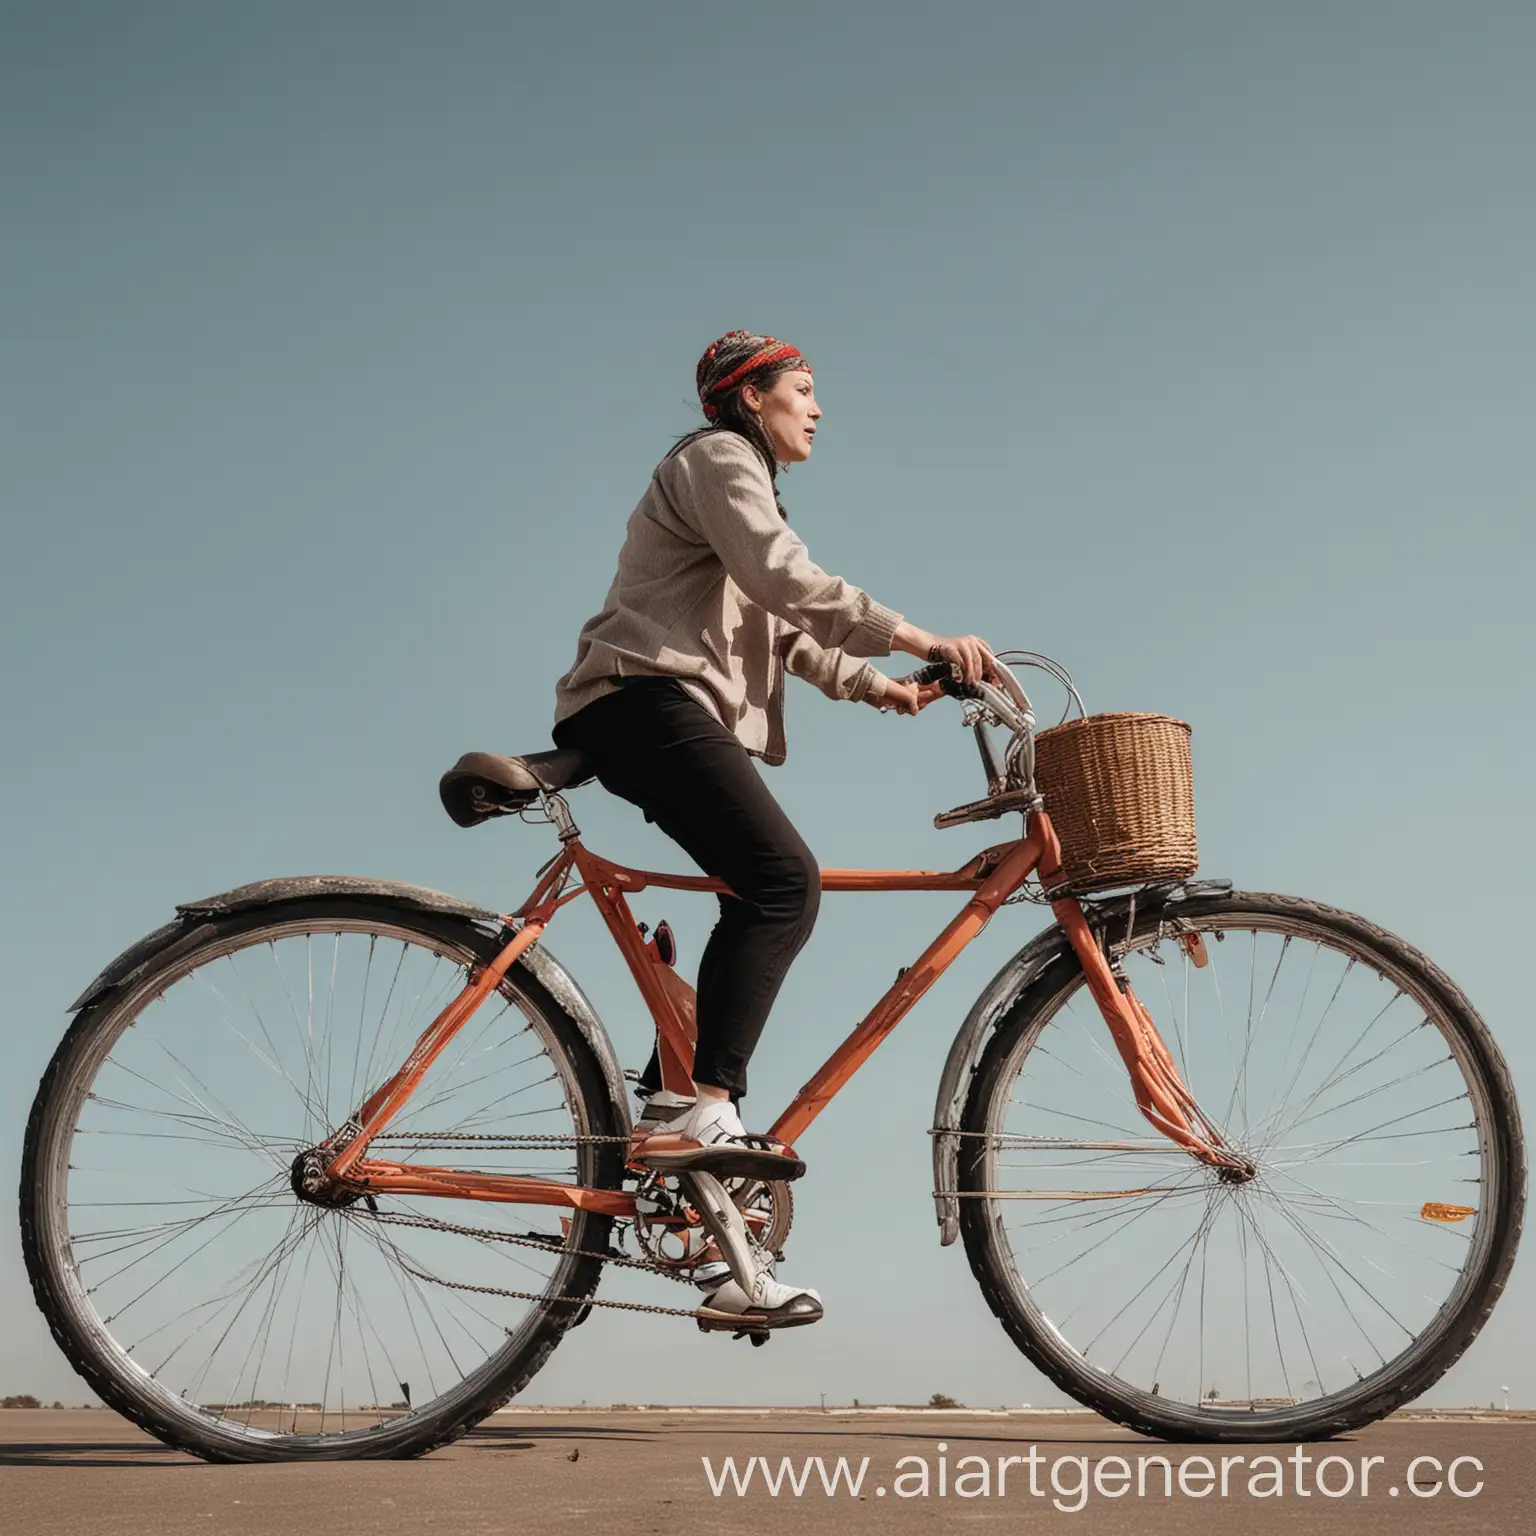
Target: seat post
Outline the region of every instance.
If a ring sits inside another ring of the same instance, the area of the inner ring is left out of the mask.
[[[556,826],[559,838],[563,842],[569,841],[579,836],[579,830],[573,822],[566,801],[558,792],[544,792],[541,796],[543,807],[551,822]]]

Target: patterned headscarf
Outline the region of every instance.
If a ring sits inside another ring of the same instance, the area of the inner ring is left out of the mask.
[[[719,416],[717,400],[734,386],[760,369],[776,364],[775,373],[796,370],[810,370],[810,364],[796,347],[770,337],[735,329],[712,343],[700,358],[696,372],[696,384],[704,415],[711,422]]]

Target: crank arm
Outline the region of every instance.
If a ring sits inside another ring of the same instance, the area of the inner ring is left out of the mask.
[[[678,1173],[679,1183],[718,1247],[737,1282],[749,1296],[754,1292],[758,1270],[742,1213],[713,1175],[700,1171]]]

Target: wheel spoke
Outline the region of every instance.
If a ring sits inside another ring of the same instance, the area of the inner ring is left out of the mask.
[[[973,1091],[991,1107],[969,1112],[962,1140],[962,1228],[999,1278],[1010,1316],[1075,1378],[1096,1403],[1123,1401],[1129,1424],[1159,1418],[1191,1434],[1214,1416],[1263,1438],[1266,1426],[1332,1422],[1388,1394],[1415,1340],[1448,1327],[1490,1256],[1491,1095],[1466,1046],[1463,1017],[1336,924],[1286,912],[1283,898],[1257,898],[1280,910],[1213,903],[1209,918],[1182,917],[1172,936],[1150,916],[1116,950],[1120,968],[1168,1044],[1178,1071],[1252,1170],[1206,1167],[1173,1143],[1149,1142],[1118,1054],[1076,967],[1040,974],[1017,1014],[1004,1016]],[[1425,1219],[1436,1202],[1471,1215],[1470,1224]],[[1207,940],[1202,965],[1182,937],[1192,927]]]
[[[336,1189],[334,1206],[296,1182],[295,1162],[354,1112],[371,1083],[397,1070],[427,1025],[486,960],[473,933],[461,940],[344,908],[330,914],[233,925],[94,1018],[97,1033],[58,1090],[63,1133],[40,1179],[41,1201],[61,1224],[64,1279],[54,1287],[99,1350],[98,1369],[143,1393],[148,1371],[157,1431],[197,1448],[216,1435],[222,1453],[303,1454],[309,1447],[378,1445],[380,1434],[426,1435],[444,1405],[495,1393],[496,1369],[526,1375],[547,1352],[546,1319],[568,1319],[558,1300],[575,1283],[591,1289],[591,1259],[570,1251],[605,1247],[606,1218],[531,1208],[528,1233],[558,1240],[548,1253],[505,1241],[523,1235],[480,1225],[462,1203]],[[608,1124],[581,1100],[578,1032],[527,991],[516,968],[423,1076],[381,1149],[391,1162],[583,1182],[599,1157],[568,1139]],[[525,1139],[535,1126],[548,1144]]]
[[[264,1052],[235,1024],[230,1015],[237,1011],[209,976],[202,980],[218,999],[224,1011],[220,1019],[251,1051],[255,1056],[284,1079],[309,1115],[311,1124],[320,1118],[314,1100],[303,1091],[281,1061],[281,1056],[272,1040],[264,1019],[251,1001],[249,992],[245,991],[246,1000],[251,1007],[270,1054]],[[235,969],[236,978],[244,991],[244,981]],[[225,957],[234,971],[234,956]]]

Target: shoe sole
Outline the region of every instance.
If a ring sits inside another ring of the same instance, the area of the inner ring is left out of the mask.
[[[727,1312],[703,1305],[694,1313],[702,1331],[739,1331],[760,1332],[812,1324],[822,1319],[825,1309],[812,1298],[802,1295],[794,1298],[777,1310],[751,1309],[742,1313]]]
[[[767,1151],[742,1148],[701,1147],[687,1151],[638,1153],[631,1159],[632,1165],[654,1171],[670,1173],[704,1172],[718,1177],[755,1179],[768,1182],[797,1180],[805,1174],[806,1166],[802,1160]]]

